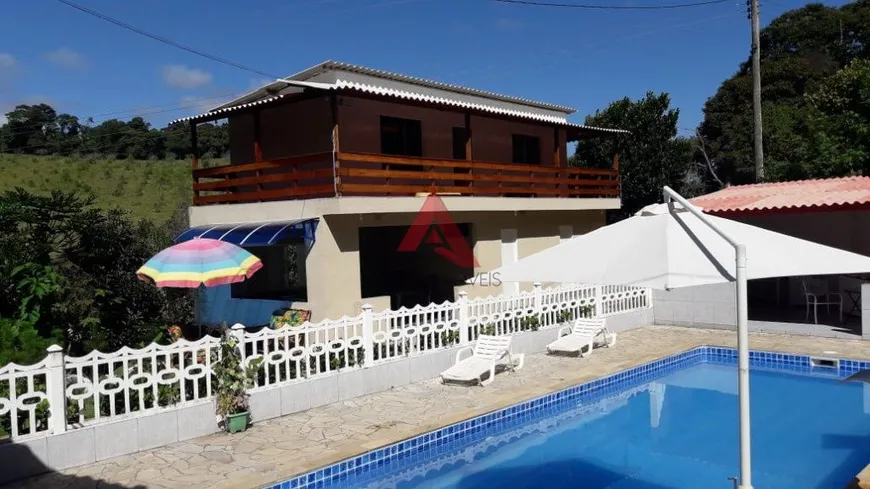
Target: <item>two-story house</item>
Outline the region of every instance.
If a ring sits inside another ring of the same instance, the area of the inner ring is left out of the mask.
[[[566,121],[571,108],[329,61],[274,82],[201,115],[172,121],[191,124],[193,156],[194,200],[189,214],[191,227],[179,240],[207,237],[229,241],[249,249],[263,260],[264,268],[246,282],[207,290],[201,320],[265,324],[276,307],[310,308],[314,320],[358,314],[362,304],[371,302],[375,310],[453,300],[460,289],[472,296],[518,291],[517,284],[498,284],[497,277],[482,276],[473,286],[466,283],[470,278],[606,224],[604,210],[620,208],[617,154],[608,169],[568,167],[568,143],[589,136],[618,136],[626,131],[585,126]],[[408,247],[405,237],[429,195],[438,195],[474,256],[474,262],[457,260],[438,250],[447,238],[437,229]],[[196,124],[228,118],[230,137],[230,163],[222,167],[197,168]]]

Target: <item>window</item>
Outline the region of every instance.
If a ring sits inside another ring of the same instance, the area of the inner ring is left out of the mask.
[[[270,300],[286,300],[307,301],[307,283],[305,263],[307,255],[307,248],[303,240],[287,244],[274,246],[245,247],[250,252],[261,259],[263,267],[249,278],[242,282],[231,284],[231,294],[233,298]]]
[[[466,159],[466,145],[467,135],[465,127],[453,127],[452,129],[453,159],[460,160]]]
[[[539,138],[530,136],[513,134],[512,138],[513,152],[513,162],[525,164],[540,164],[540,142]]]
[[[417,120],[404,119],[385,116],[381,116],[380,120],[381,128],[381,154],[405,156],[422,157],[422,139],[421,122]]]

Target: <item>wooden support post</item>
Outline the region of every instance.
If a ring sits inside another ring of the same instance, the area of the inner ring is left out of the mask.
[[[261,111],[257,111],[253,113],[253,133],[254,158],[255,162],[263,162],[261,140]]]
[[[333,168],[334,192],[336,197],[341,196],[341,189],[342,187],[339,173],[340,167],[339,152],[340,154],[339,127],[339,115],[337,95],[333,92],[330,96],[330,103],[332,120],[333,126],[332,131],[333,153]]]
[[[254,158],[255,162],[263,162],[261,139],[261,111],[258,110],[253,113],[253,144]],[[257,180],[256,188],[258,192],[263,190],[263,186],[259,181],[259,177],[263,176],[261,170],[256,170],[255,173]]]
[[[465,159],[468,161],[473,161],[472,131],[471,124],[471,116],[470,112],[466,111],[464,115],[465,134],[466,138],[465,145]]]
[[[553,132],[553,145],[554,149],[553,154],[553,166],[557,168],[562,167],[561,156],[561,152],[560,127],[554,127]],[[565,187],[560,183],[556,183],[556,189],[560,191],[557,195],[562,196],[561,190]],[[561,178],[563,174],[560,172],[556,173],[556,178]]]
[[[195,121],[191,120],[189,123],[190,139],[191,167],[193,187],[194,187],[193,196],[193,204],[196,205],[199,197],[199,192],[195,189],[198,182],[198,178],[196,175],[196,171],[199,167],[198,154],[197,125]]]
[[[467,110],[464,114],[465,138],[465,158],[469,163],[473,163],[473,144],[471,118],[471,113]],[[470,177],[470,179],[466,181],[468,187],[473,188],[473,184],[474,172],[473,168],[470,168],[465,171]]]
[[[561,146],[559,130],[560,131],[559,127],[554,127],[554,133],[553,131],[554,139],[553,138],[554,143],[553,164],[556,167],[562,167],[561,156]]]
[[[195,121],[190,121],[189,125],[190,129],[191,155],[192,168],[195,169],[199,168],[198,153],[197,125]]]
[[[621,196],[621,176],[619,171],[620,163],[620,154],[618,148],[613,157],[613,168],[616,172],[617,185],[620,192],[620,198]]]

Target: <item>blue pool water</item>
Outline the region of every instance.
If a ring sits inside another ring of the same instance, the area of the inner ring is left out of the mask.
[[[737,388],[734,350],[704,347],[661,361],[444,429],[271,487],[279,488],[332,489],[364,488],[377,489],[481,489],[502,488],[667,489],[732,488],[728,477],[738,475]],[[807,357],[754,352],[751,374],[752,404],[753,484],[758,489],[842,489],[870,460],[870,390],[861,383],[842,383],[841,379],[860,368],[870,368],[862,362],[841,362],[839,370],[811,368]]]

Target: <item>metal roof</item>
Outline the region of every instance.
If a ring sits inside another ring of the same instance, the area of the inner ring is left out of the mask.
[[[272,83],[260,90],[270,89],[275,90],[283,84],[284,89],[291,88],[289,92],[275,95],[245,103],[217,108],[203,114],[173,120],[171,124],[201,119],[212,118],[217,115],[226,116],[232,113],[249,107],[274,103],[284,98],[300,93],[300,89],[331,90],[350,90],[402,99],[426,102],[434,104],[445,105],[546,122],[586,130],[616,133],[630,133],[622,129],[599,128],[569,122],[565,117],[559,117],[528,111],[522,111],[502,108],[491,105],[481,104],[409,91],[337,79],[335,83],[312,82],[284,79]]]
[[[455,85],[371,68],[332,60],[329,60],[288,77],[294,80],[307,80],[317,74],[326,71],[341,70],[423,86],[483,97],[537,107],[565,112],[567,114],[574,113],[575,109],[570,107],[500,94],[493,92]]]
[[[870,177],[844,177],[838,178],[822,179],[730,186],[716,192],[694,198],[690,201],[710,214],[741,214],[766,212],[843,210],[854,208],[870,207]]]
[[[224,114],[228,115],[231,113],[250,107],[269,104],[283,98],[288,95],[278,95],[231,107],[215,109],[201,114],[176,119],[169,122],[169,125],[196,120],[210,118],[213,116]]]
[[[286,238],[291,237],[301,238],[312,242],[314,238],[314,230],[319,220],[318,218],[303,218],[290,220],[225,224],[205,225],[190,228],[175,238],[175,243],[201,238],[209,238],[227,242],[242,246],[264,246],[273,245]]]

